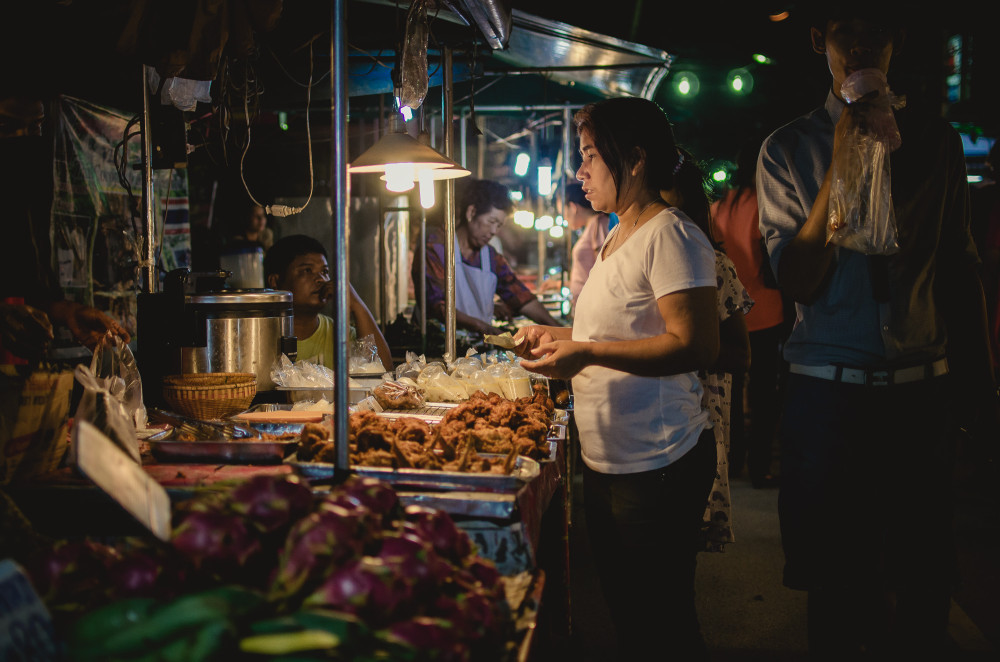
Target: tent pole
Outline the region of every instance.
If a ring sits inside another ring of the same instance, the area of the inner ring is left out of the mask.
[[[446,273],[445,302],[446,313],[445,336],[445,358],[452,361],[456,359],[456,306],[455,281],[456,275],[455,230],[456,221],[455,204],[455,187],[453,179],[446,179],[445,184],[444,208],[445,230],[445,269]],[[451,160],[454,149],[453,139],[452,50],[449,46],[443,49],[444,62],[443,67],[443,82],[444,98],[443,117],[444,155]]]
[[[350,196],[350,183],[347,168],[347,148],[348,142],[346,122],[347,113],[346,72],[346,0],[333,0],[331,7],[331,120],[332,124],[331,157],[331,184],[330,188],[333,234],[332,268],[334,325],[335,329],[333,360],[334,376],[333,438],[336,443],[336,466],[339,471],[350,471],[348,443],[348,401],[349,285],[348,245],[349,235],[348,215]]]
[[[143,177],[143,212],[145,221],[144,225],[146,234],[143,244],[143,254],[141,260],[142,285],[145,293],[154,293],[157,289],[155,257],[155,245],[156,203],[153,179],[151,121],[151,98],[147,76],[149,65],[142,65],[141,76],[143,95],[143,106],[141,128],[141,157]]]

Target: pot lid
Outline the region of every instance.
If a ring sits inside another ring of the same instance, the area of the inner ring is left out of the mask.
[[[288,291],[263,288],[264,289],[236,289],[213,291],[202,293],[185,295],[185,303],[192,304],[220,304],[224,305],[241,304],[259,304],[292,303],[292,293]]]

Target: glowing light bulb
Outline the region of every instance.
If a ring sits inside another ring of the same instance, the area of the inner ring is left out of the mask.
[[[552,165],[540,165],[538,168],[538,195],[547,196],[552,193]]]
[[[421,169],[418,174],[420,202],[421,206],[425,209],[429,209],[433,207],[435,203],[435,189],[432,169]]]
[[[516,159],[514,171],[516,175],[523,177],[527,174],[530,163],[530,156],[526,153],[519,153]]]
[[[534,224],[534,214],[529,210],[519,210],[514,212],[514,223],[520,227],[531,228]]]
[[[556,238],[561,238],[564,234],[564,228],[560,225],[555,225],[549,229],[549,233],[551,237]]]
[[[414,186],[414,181],[416,178],[415,168],[413,163],[393,163],[386,165],[385,173],[387,190],[395,192],[405,192],[411,190]]]
[[[538,218],[535,220],[534,225],[535,229],[539,231],[546,231],[554,227],[554,219],[550,216],[546,215]]]

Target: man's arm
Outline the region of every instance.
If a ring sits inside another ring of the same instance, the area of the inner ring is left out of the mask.
[[[862,121],[866,110],[863,103],[844,108],[835,127],[832,154],[822,182],[804,222],[798,229],[794,237],[783,246],[777,265],[776,274],[781,289],[796,302],[809,305],[820,295],[832,267],[835,247],[827,243],[826,237],[829,212],[830,191],[832,182],[832,167],[848,133]],[[758,164],[758,197],[760,201],[760,216],[761,230],[767,240],[766,226],[770,225],[772,236],[776,228],[787,232],[787,227],[781,227],[787,219],[774,219],[773,214],[788,213],[788,197],[792,188],[789,170],[792,166],[787,155],[783,158],[769,152],[769,145],[764,145]]]

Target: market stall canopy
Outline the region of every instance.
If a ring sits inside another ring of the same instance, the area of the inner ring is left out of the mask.
[[[560,90],[562,98],[547,98],[549,102],[579,101],[612,96],[639,96],[651,99],[669,71],[674,58],[667,52],[513,9],[506,46],[498,47],[503,30],[493,30],[494,22],[485,18],[472,24],[464,13],[444,12],[437,14],[432,30],[437,38],[433,41],[473,52],[469,57],[456,56],[453,75],[455,84],[477,78],[484,93],[489,85],[490,93],[482,102],[489,103],[501,99],[508,104],[539,103],[536,85],[525,85],[524,76],[535,76],[571,89]],[[389,93],[393,91],[392,67],[375,65],[395,56],[382,46],[361,51],[354,49],[350,52],[349,94],[353,97]],[[463,0],[464,5],[479,6],[481,11],[472,15],[497,16],[499,11],[487,12],[499,4],[493,0]],[[468,27],[474,27],[493,49],[489,52],[475,53]],[[429,87],[441,86],[442,73],[436,64],[429,64]],[[364,26],[351,33],[365,43]],[[439,58],[440,50],[429,49],[428,58],[432,61]]]

